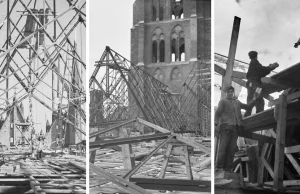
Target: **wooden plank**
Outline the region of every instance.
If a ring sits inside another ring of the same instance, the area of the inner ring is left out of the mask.
[[[193,176],[191,167],[190,160],[188,152],[188,148],[186,144],[184,147],[183,145],[185,154],[184,157],[185,155],[185,162],[187,174],[189,180],[193,180]]]
[[[274,183],[273,188],[275,191],[279,191],[283,189],[283,182],[284,162],[284,155],[285,141],[286,129],[287,109],[287,96],[282,94],[280,97],[280,104],[276,106],[279,106],[279,114],[277,122],[276,136],[277,136],[276,140],[275,153],[275,160]]]
[[[172,149],[173,145],[171,144],[169,144],[167,148],[166,152],[164,156],[164,162],[163,162],[161,170],[158,177],[160,178],[164,178],[165,177],[165,173],[167,168],[168,163]]]
[[[230,86],[231,86],[232,80],[232,76],[234,63],[237,46],[239,31],[241,18],[235,16],[234,19],[233,27],[232,32],[230,44],[228,58],[227,65],[226,69],[225,76],[222,77],[222,85],[221,98],[225,98],[225,94],[224,89]]]
[[[295,160],[295,158],[290,154],[286,154],[287,158],[289,159],[293,166],[296,170],[299,175],[300,175],[300,166],[297,160]]]
[[[98,176],[103,177],[107,179],[111,182],[112,182],[130,193],[135,194],[149,194],[151,193],[138,186],[130,182],[119,177],[114,175],[107,172],[101,168],[91,163],[90,162],[89,166],[92,172],[97,174]]]
[[[101,140],[94,142],[90,142],[90,147],[91,149],[96,148],[101,148],[111,146],[127,144],[135,143],[140,142],[154,140],[164,139],[168,137],[172,133],[160,133],[162,134],[147,135],[131,137],[123,138],[118,138],[110,140]]]
[[[284,153],[286,154],[297,153],[295,152],[300,152],[300,145],[296,145],[296,146],[285,147]]]
[[[122,178],[126,179],[130,178],[136,171],[140,169],[140,167],[148,161],[155,153],[169,141],[175,137],[173,135],[169,135],[171,136],[165,140],[160,144],[150,153],[139,162],[139,164],[138,164]]]

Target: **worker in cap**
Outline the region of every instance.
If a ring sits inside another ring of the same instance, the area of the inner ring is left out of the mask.
[[[250,62],[247,74],[247,80],[248,80],[246,84],[248,96],[247,94],[247,103],[250,103],[254,96],[255,92],[261,94],[262,91],[261,86],[262,85],[261,78],[267,76],[265,75],[271,74],[269,73],[280,65],[277,63],[270,64],[269,66],[265,66],[261,65],[257,59],[258,52],[254,51],[249,51],[248,55],[251,61]],[[262,96],[261,96],[256,100],[257,102],[255,106],[256,106],[256,113],[261,112],[264,110],[264,100]],[[246,110],[245,117],[251,115],[252,109],[252,108]]]
[[[241,109],[248,109],[253,107],[256,103],[256,98],[254,97],[252,101],[248,104],[244,104],[238,100],[235,96],[234,91],[234,87],[230,86],[225,89],[226,94],[226,98],[220,99],[217,109],[215,113],[215,136],[218,137],[219,141],[218,145],[216,161],[215,166],[215,178],[222,178],[217,175],[226,171],[232,172],[232,167],[234,156],[237,146],[238,132],[243,131],[243,125],[242,118]]]

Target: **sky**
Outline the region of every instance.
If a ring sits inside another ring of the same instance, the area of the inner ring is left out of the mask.
[[[263,0],[215,0],[215,52],[221,54],[228,55],[230,40],[234,16],[237,16],[241,18],[240,30],[236,54],[235,58],[249,63],[248,52],[254,50],[259,53],[258,60],[265,66],[274,62],[278,62],[280,66],[275,71],[279,71],[300,62],[300,46],[298,49],[294,48],[294,44],[300,37],[300,0]]]
[[[112,49],[120,54],[129,60],[130,60],[130,30],[132,26],[133,21],[132,20],[133,12],[132,12],[134,0],[109,0],[104,3],[101,1],[89,1],[89,22],[90,26],[89,31],[89,62],[89,75],[91,75],[95,67],[95,61],[98,61],[104,51],[106,46],[108,46]]]
[[[299,62],[300,62],[300,48],[294,48],[294,45],[300,37],[300,0],[262,0],[215,0],[214,21],[214,52],[228,56],[231,35],[234,16],[237,16],[241,18],[240,29],[235,58],[242,61],[249,63],[250,61],[248,54],[249,51],[253,50],[258,52],[258,59],[262,65],[266,66],[271,63],[278,62],[280,66],[274,71],[278,72]],[[241,95],[245,96],[246,93],[244,88]],[[215,102],[221,98],[215,97]]]

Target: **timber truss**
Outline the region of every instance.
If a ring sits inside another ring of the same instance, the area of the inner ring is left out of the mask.
[[[86,2],[78,0],[72,1],[55,1],[45,0],[41,1],[33,0],[16,0],[12,1],[7,1],[1,5],[7,4],[7,11],[4,24],[0,28],[4,34],[6,30],[6,36],[5,41],[1,43],[0,62],[0,115],[8,114],[11,109],[23,102],[26,110],[29,106],[29,130],[34,131],[34,126],[33,111],[38,110],[45,109],[52,114],[53,118],[64,121],[65,125],[58,128],[64,128],[61,133],[60,139],[68,135],[66,131],[74,131],[79,136],[85,135],[85,110],[84,106],[85,102],[85,93],[84,80],[86,64],[80,52],[84,52],[84,49],[80,49],[81,45],[77,43],[75,37],[77,32],[77,37],[81,36],[81,28],[85,29],[86,24],[85,19],[86,16],[85,11]],[[33,110],[33,103],[36,103],[37,108]]]
[[[210,87],[210,81],[196,64],[189,77],[182,89],[182,97],[179,101],[177,96],[172,94],[168,87],[150,75],[141,67],[136,66],[116,52],[107,46],[99,61],[96,62],[95,69],[90,79],[89,83],[91,100],[90,103],[90,126],[91,132],[88,138],[92,138],[90,142],[90,165],[92,176],[101,177],[115,184],[130,193],[149,193],[143,189],[170,189],[175,188],[175,184],[173,179],[165,179],[164,180],[170,156],[174,147],[180,147],[183,149],[184,161],[186,169],[186,175],[189,181],[183,185],[177,185],[176,190],[195,191],[210,191],[210,181],[201,181],[193,182],[193,175],[188,146],[192,148],[208,155],[210,154],[210,149],[192,137],[196,134],[201,134],[201,128],[210,123],[210,91],[206,89]],[[109,147],[114,147],[117,151],[119,146],[121,146],[123,155],[123,163],[126,173],[122,177],[116,176],[96,165],[98,162],[96,156],[96,151]],[[141,169],[147,162],[151,163],[153,156],[157,154],[162,147],[167,147],[161,170],[158,176],[160,178],[161,186],[157,188],[153,183],[154,179],[136,180],[131,177],[139,173]],[[142,142],[152,141],[151,140],[157,141],[155,148],[145,155],[139,163],[135,165],[135,157],[132,151],[132,146]],[[200,109],[206,109],[200,113],[207,116],[207,121],[202,123],[202,116],[198,115]],[[135,131],[139,131],[140,135],[131,135]],[[133,184],[127,181],[135,182],[137,184]],[[152,131],[148,134],[145,130]]]

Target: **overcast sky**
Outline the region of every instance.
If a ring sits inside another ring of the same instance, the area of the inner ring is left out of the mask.
[[[278,62],[281,66],[275,70],[278,71],[300,62],[300,47],[297,49],[293,47],[295,42],[300,38],[300,0],[262,0],[215,0],[215,52],[226,55],[228,55],[230,41],[234,16],[237,16],[241,18],[240,30],[236,55],[236,59],[249,62],[248,53],[251,49],[259,52],[258,59],[264,66],[274,62]]]
[[[129,60],[130,60],[130,30],[132,27],[132,7],[135,0],[111,0],[103,2],[104,1],[89,1],[89,14],[90,18],[89,39],[89,50],[90,76],[93,71],[95,62],[99,60],[106,46],[108,46]]]

